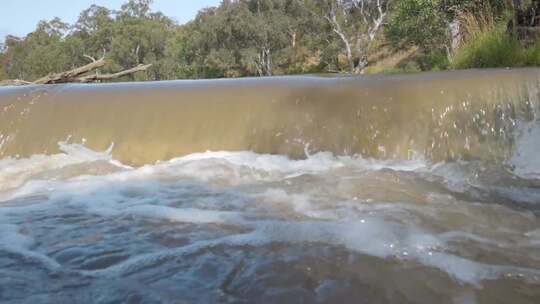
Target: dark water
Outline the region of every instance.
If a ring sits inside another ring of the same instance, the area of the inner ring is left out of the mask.
[[[284,157],[241,152],[204,153],[136,169],[123,168],[113,164],[102,154],[92,153],[73,145],[69,155],[37,156],[24,160],[3,160],[0,164],[3,177],[10,180],[10,188],[0,192],[0,266],[0,297],[7,303],[66,302],[100,303],[207,302],[243,303],[260,302],[291,303],[307,302],[382,303],[537,303],[540,296],[540,223],[537,216],[540,180],[519,178],[507,171],[486,167],[478,163],[462,163],[427,165],[421,161],[385,162],[318,154],[297,162]]]
[[[0,303],[540,303],[540,124],[537,119],[538,107],[537,70],[500,71],[496,70],[366,79],[282,79],[151,84],[106,86],[11,89],[1,91],[0,157]],[[333,89],[340,86],[347,93],[343,95]],[[254,94],[266,84],[270,90]],[[421,92],[423,81],[431,85]],[[402,99],[385,102],[388,96]],[[204,152],[208,150],[227,150],[231,152]],[[374,99],[360,96],[367,91]]]

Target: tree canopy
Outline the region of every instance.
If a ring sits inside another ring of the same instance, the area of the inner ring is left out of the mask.
[[[102,71],[107,72],[129,68],[141,64],[153,64],[147,72],[130,76],[134,80],[155,80],[185,78],[204,78],[276,75],[298,73],[341,72],[361,73],[371,62],[373,53],[385,46],[401,47],[416,46],[425,51],[447,51],[453,48],[452,27],[462,12],[470,11],[481,5],[489,4],[494,14],[503,19],[508,10],[509,2],[527,3],[517,0],[280,0],[223,0],[219,6],[206,8],[200,11],[193,21],[180,25],[162,13],[151,10],[152,0],[129,0],[117,11],[100,6],[93,5],[81,12],[76,24],[68,24],[57,18],[39,23],[34,31],[24,37],[7,36],[0,46],[0,78],[34,80],[49,73],[58,72],[86,64],[90,58],[106,57],[108,62]]]

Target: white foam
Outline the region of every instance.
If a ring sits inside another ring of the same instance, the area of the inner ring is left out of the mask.
[[[518,175],[527,178],[535,178],[540,179],[540,159],[539,155],[540,147],[540,120],[529,123],[523,123],[519,124],[516,133],[517,139],[515,143],[515,149],[509,163],[515,167],[514,172]]]
[[[111,153],[113,148],[112,144],[106,151],[100,152],[96,152],[89,149],[80,144],[69,144],[66,142],[59,142],[59,148],[63,153],[51,155],[34,155],[29,158],[16,159],[11,157],[0,159],[0,192],[5,190],[17,187],[23,184],[34,176],[39,174],[45,172],[65,167],[70,165],[101,161],[105,161],[115,165],[121,165],[112,159]]]
[[[211,240],[198,241],[186,246],[133,257],[120,264],[104,270],[85,272],[87,274],[113,276],[121,275],[170,259],[195,252],[202,249],[221,245],[234,246],[264,246],[274,242],[301,243],[309,243],[318,242],[338,246],[344,246],[349,249],[367,255],[385,258],[416,261],[426,266],[433,267],[445,272],[458,282],[480,287],[482,280],[492,280],[507,275],[522,275],[538,276],[540,271],[516,267],[484,264],[444,252],[446,245],[435,235],[424,232],[420,230],[383,222],[377,219],[369,219],[363,223],[353,222],[280,222],[272,221],[253,223],[255,230],[249,233],[238,234]]]
[[[261,199],[266,203],[267,202],[274,204],[282,205],[288,207],[292,209],[296,212],[309,216],[314,217],[318,217],[313,211],[313,207],[310,201],[309,195],[305,194],[288,194],[285,190],[276,188],[271,188],[262,193],[255,195],[256,198]]]
[[[110,182],[117,182],[131,180],[147,180],[167,178],[184,178],[205,181],[221,181],[232,185],[237,184],[247,184],[259,181],[278,181],[307,174],[319,174],[332,170],[347,167],[363,170],[378,170],[385,168],[407,171],[412,171],[427,168],[423,160],[405,161],[383,161],[369,160],[353,157],[336,157],[329,153],[317,153],[304,160],[292,160],[286,156],[258,154],[249,151],[237,152],[213,152],[197,153],[163,162],[136,168],[125,166],[112,158],[111,154],[113,145],[103,152],[96,152],[89,149],[80,144],[70,144],[60,141],[59,146],[63,153],[51,155],[35,155],[26,159],[19,159],[7,158],[0,160],[0,202],[38,192],[43,193],[56,192],[61,189],[49,190],[48,180],[41,184],[31,180],[43,173],[68,167],[70,165],[104,161],[124,170],[122,171],[97,177],[96,182],[100,188],[99,184]],[[80,179],[83,183],[85,188],[92,187],[93,182],[84,182],[93,178],[86,175],[84,166],[78,178],[67,177],[73,180]],[[29,185],[22,186],[29,180]]]
[[[459,232],[446,232],[436,233],[422,226],[416,208],[427,208],[426,206],[402,203],[384,203],[372,204],[330,196],[306,182],[302,180],[302,175],[327,175],[338,178],[342,172],[353,173],[386,169],[404,171],[429,170],[422,160],[400,162],[367,160],[353,157],[337,157],[329,153],[316,153],[303,160],[292,160],[285,156],[256,154],[252,152],[213,152],[199,153],[137,168],[122,167],[121,171],[98,175],[89,175],[83,170],[77,176],[54,180],[34,180],[36,174],[64,167],[71,164],[90,163],[97,161],[114,162],[111,156],[112,147],[104,152],[94,152],[81,145],[63,143],[60,148],[64,152],[53,156],[37,155],[27,159],[0,159],[0,202],[9,202],[9,206],[0,206],[0,222],[8,223],[12,215],[22,215],[36,205],[16,207],[13,202],[39,196],[41,208],[59,208],[68,207],[105,217],[131,216],[154,221],[164,221],[200,225],[238,225],[251,232],[210,240],[199,240],[186,247],[136,256],[109,269],[89,273],[98,275],[130,271],[146,263],[152,264],[159,260],[221,244],[262,246],[274,242],[303,243],[318,242],[335,246],[342,246],[356,252],[381,258],[411,261],[444,271],[456,280],[467,284],[478,285],[483,280],[496,278],[507,272],[526,270],[511,266],[487,265],[452,254],[452,238],[468,236],[471,243],[496,244],[498,240]],[[54,260],[31,250],[34,241],[12,225],[0,225],[0,247],[41,261],[52,268],[58,267]],[[217,189],[212,199],[207,202],[199,201],[200,192]],[[271,219],[278,213],[278,209],[289,210],[287,220]],[[287,187],[290,183],[302,183],[299,188]],[[531,232],[531,240],[537,236]],[[428,200],[427,204],[436,204]]]
[[[312,173],[317,173],[349,166],[355,168],[367,170],[379,170],[385,168],[403,171],[415,171],[426,167],[425,162],[421,159],[409,161],[384,161],[345,156],[335,156],[331,153],[325,152],[321,152],[311,155],[307,159],[299,160],[292,160],[286,156],[280,155],[257,154],[253,152],[246,151],[240,152],[222,152],[213,152],[197,153],[174,159],[168,162],[170,164],[183,164],[195,162],[201,162],[206,164],[212,160],[217,160],[224,161],[230,165],[237,167],[246,167],[251,169],[264,171],[270,173],[275,172],[291,177]]]
[[[508,274],[536,276],[540,275],[540,270],[528,269],[519,267],[500,265],[492,265],[481,263],[445,252],[448,247],[440,236],[423,231],[418,228],[405,226],[386,222],[380,219],[373,218],[360,222],[308,222],[286,223],[268,223],[259,228],[254,241],[260,243],[262,238],[265,242],[280,241],[297,243],[306,242],[321,242],[336,245],[342,245],[352,250],[368,255],[383,258],[396,258],[404,260],[414,260],[422,264],[439,269],[458,281],[464,283],[479,286],[483,280],[493,280]]]
[[[174,222],[179,222],[201,224],[212,224],[233,223],[237,223],[241,218],[240,214],[236,212],[232,212],[211,210],[206,210],[190,208],[175,208],[163,206],[149,205],[141,205],[137,206],[131,207],[121,213],[152,218]]]

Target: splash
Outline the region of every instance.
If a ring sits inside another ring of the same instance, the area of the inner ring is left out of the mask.
[[[101,86],[54,86],[27,92],[23,89],[0,90],[0,154],[0,299],[4,302],[42,302],[52,298],[59,302],[95,302],[97,298],[117,301],[166,302],[276,302],[303,299],[307,302],[331,303],[363,298],[367,302],[490,303],[494,302],[533,303],[540,297],[540,167],[538,163],[537,70],[496,71],[459,73],[390,77],[383,79],[356,79],[280,78],[186,83],[116,84]],[[425,90],[420,85],[426,81],[431,85]]]
[[[540,226],[536,216],[513,205],[495,204],[481,195],[476,198],[468,188],[460,189],[452,182],[457,174],[466,174],[476,163],[451,164],[430,164],[422,160],[401,161],[365,159],[357,157],[336,156],[331,153],[316,153],[303,160],[294,160],[285,156],[258,154],[251,152],[208,152],[189,155],[136,168],[125,166],[111,158],[112,151],[94,152],[80,144],[62,142],[60,154],[2,161],[0,177],[13,176],[15,167],[33,173],[0,193],[0,217],[3,233],[0,239],[0,261],[7,258],[45,271],[45,276],[60,272],[64,276],[97,282],[129,277],[148,280],[158,274],[164,280],[169,277],[167,269],[175,269],[179,260],[191,261],[186,267],[192,271],[207,264],[206,253],[212,252],[213,258],[227,268],[229,254],[253,254],[271,263],[281,263],[274,255],[275,249],[286,259],[323,259],[358,267],[353,260],[368,257],[384,264],[370,266],[372,271],[388,273],[388,280],[399,280],[398,272],[411,268],[418,270],[420,276],[436,277],[448,288],[455,289],[455,296],[472,289],[478,294],[516,282],[534,289],[540,284],[539,256],[540,242],[537,232]],[[223,283],[218,276],[208,280],[208,291]],[[334,271],[309,264],[326,278]],[[261,260],[248,258],[248,263],[256,269],[265,265]],[[185,274],[187,280],[201,280],[200,273]],[[246,285],[255,288],[269,283],[255,281]],[[339,279],[341,285],[352,284],[344,277]],[[484,186],[485,193],[496,196],[495,192]],[[469,186],[480,182],[470,177]],[[344,251],[349,261],[340,260]],[[50,234],[51,225],[57,231]],[[115,288],[104,292],[119,292]]]

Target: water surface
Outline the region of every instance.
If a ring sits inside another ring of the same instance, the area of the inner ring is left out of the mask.
[[[457,303],[536,303],[540,302],[540,125],[538,121],[538,70],[495,70],[362,79],[283,78],[233,81],[38,87],[0,91],[0,168],[0,301],[4,303]]]

